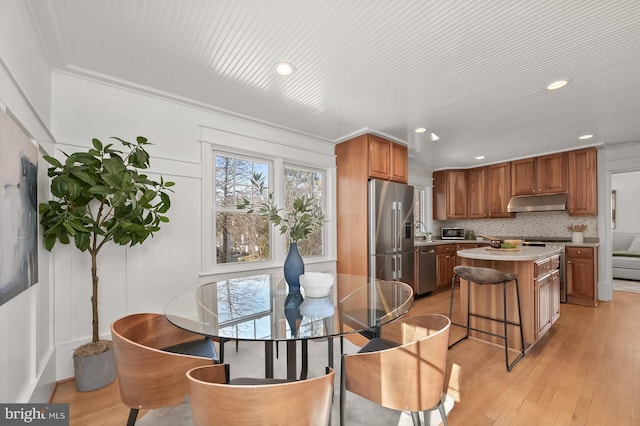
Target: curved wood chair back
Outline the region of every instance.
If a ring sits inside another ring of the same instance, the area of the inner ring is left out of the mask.
[[[127,316],[115,321],[111,327],[121,401],[132,409],[165,407],[182,403],[188,393],[185,373],[192,368],[199,366],[212,365],[213,359],[173,353],[160,350],[166,347],[195,340],[202,339],[202,337],[179,328],[170,323],[162,314],[142,313]]]
[[[406,318],[384,325],[381,331],[381,338],[400,344],[393,348],[372,352],[359,353],[343,357],[345,388],[353,393],[387,408],[403,411],[417,412],[431,409],[439,405],[443,391],[446,366],[450,325],[450,319],[442,315],[431,314]]]
[[[191,369],[187,374],[190,400],[194,426],[253,426],[258,424],[262,426],[291,425],[328,425],[331,414],[335,372],[331,369],[323,376],[299,381],[274,384],[250,385],[239,385],[223,384],[224,374],[215,369],[218,365]]]

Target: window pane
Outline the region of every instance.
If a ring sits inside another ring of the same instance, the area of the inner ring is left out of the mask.
[[[268,221],[256,215],[246,213],[236,208],[237,204],[241,202],[246,198],[253,204],[257,203],[268,194],[270,176],[269,175],[270,165],[265,162],[257,162],[253,160],[221,155],[215,155],[215,191],[214,206],[216,230],[215,234],[216,250],[216,264],[224,264],[236,262],[261,261],[271,258],[270,249],[270,229]],[[258,174],[265,188],[265,193],[261,196],[251,182]]]
[[[216,263],[221,264],[236,262],[258,261],[262,261],[270,258],[269,241],[269,224],[267,220],[255,214],[239,213],[224,213],[220,212],[216,214]]]
[[[325,210],[324,197],[324,173],[315,170],[287,167],[285,170],[285,177],[284,181],[285,187],[285,207],[287,210],[291,209],[294,199],[301,196],[306,195],[314,198],[319,208]],[[323,238],[324,232],[323,227],[320,230],[310,235],[307,240],[298,241],[298,246],[300,251],[303,256],[320,256],[324,254],[324,249]]]

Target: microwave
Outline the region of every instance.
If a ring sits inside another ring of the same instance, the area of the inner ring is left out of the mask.
[[[465,229],[463,228],[459,228],[443,227],[441,230],[441,238],[444,240],[456,240],[460,239],[461,240],[465,238]]]

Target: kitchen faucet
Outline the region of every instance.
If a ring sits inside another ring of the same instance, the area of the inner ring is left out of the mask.
[[[426,225],[421,221],[416,221],[415,223],[415,227],[417,228],[419,227],[418,231],[422,230],[423,232],[426,228]]]

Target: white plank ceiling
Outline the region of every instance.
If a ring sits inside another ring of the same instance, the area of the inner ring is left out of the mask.
[[[640,142],[640,1],[570,0],[543,1],[490,0],[484,1],[308,0],[27,0],[52,68],[93,76],[127,85],[140,86],[337,142],[368,130],[410,145],[410,163],[423,168],[467,167],[590,145]],[[285,78],[274,73],[274,64],[285,59],[298,68],[294,75]],[[557,79],[569,79],[567,87],[553,92],[544,88]],[[577,136],[590,132],[595,138],[581,142]],[[428,134],[435,132],[441,139],[432,143]],[[412,131],[419,126],[429,130],[419,135]],[[486,160],[474,160],[476,155],[487,155]]]

